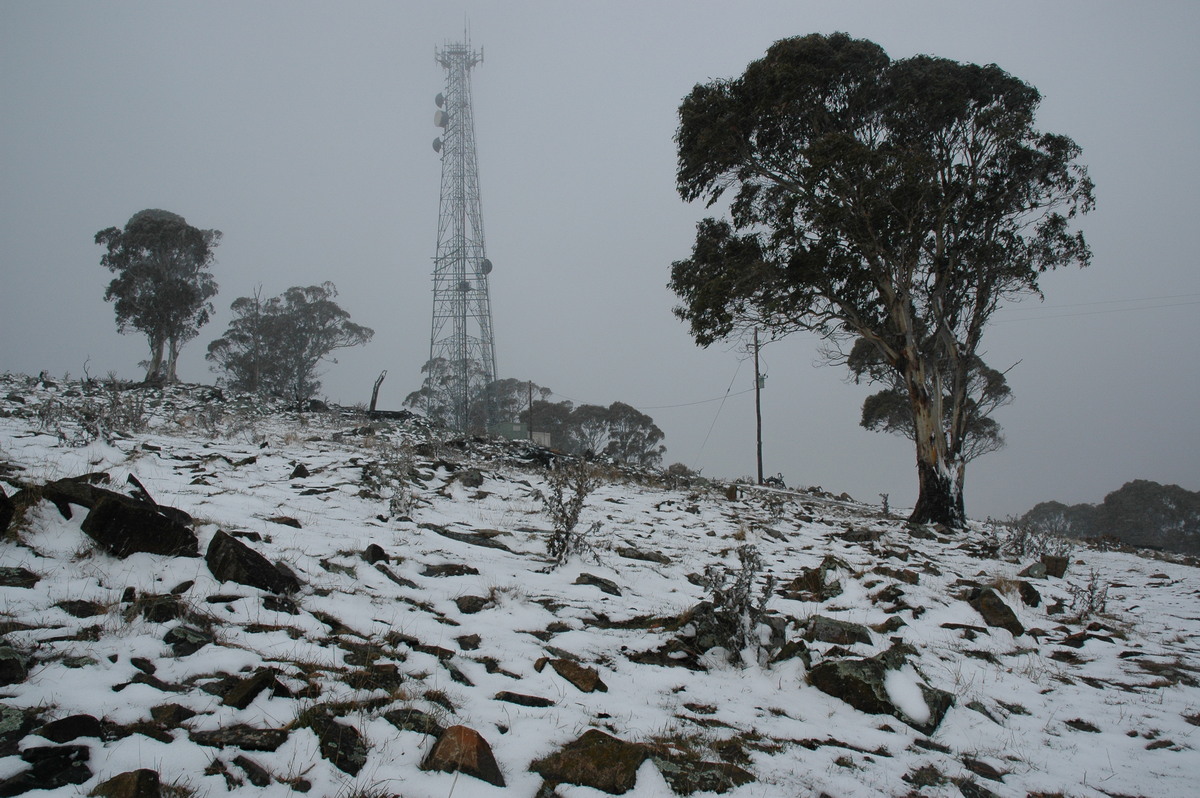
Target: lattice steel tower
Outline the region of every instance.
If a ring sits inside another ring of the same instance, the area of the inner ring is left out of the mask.
[[[456,429],[463,431],[487,427],[491,423],[482,390],[496,379],[495,351],[488,285],[492,263],[486,258],[469,71],[483,60],[483,51],[473,51],[469,43],[449,44],[435,52],[436,62],[447,70],[445,92],[436,96],[435,124],[444,131],[432,144],[442,160],[438,234],[433,273],[433,306],[430,363],[441,361],[447,370],[443,377],[455,406],[451,416]]]

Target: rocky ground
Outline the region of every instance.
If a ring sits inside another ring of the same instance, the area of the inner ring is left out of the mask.
[[[550,560],[552,476],[579,466],[519,442],[445,440],[413,419],[373,420],[347,410],[296,414],[197,385],[150,390],[4,375],[0,385],[0,795],[311,795],[348,797],[690,795],[769,796],[1182,796],[1194,794],[1200,767],[1200,583],[1194,563],[1124,551],[1100,551],[980,523],[961,533],[906,524],[873,508],[812,491],[768,490],[597,465],[563,563]]]

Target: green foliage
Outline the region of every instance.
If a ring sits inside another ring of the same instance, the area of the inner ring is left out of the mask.
[[[337,362],[329,355],[338,349],[366,344],[373,336],[373,330],[351,322],[349,313],[332,300],[338,293],[333,283],[328,281],[319,285],[290,288],[279,296],[264,301],[258,291],[251,297],[238,298],[231,306],[235,316],[224,335],[210,343],[206,358],[214,363],[213,370],[222,375],[222,382],[235,389],[259,394],[286,397],[299,408],[320,389],[317,367],[323,361]]]
[[[1109,537],[1132,545],[1153,547],[1188,554],[1200,554],[1200,492],[1189,491],[1177,485],[1164,485],[1150,480],[1133,480],[1107,495],[1099,505],[1081,504],[1068,506],[1059,502],[1042,502],[1021,517],[1021,522],[1052,526],[1062,529],[1063,533],[1078,538],[1096,538]]]
[[[575,406],[569,401],[558,402],[534,401],[532,411],[522,413],[521,420],[532,425],[535,430],[550,433],[553,447],[580,456],[599,455],[620,463],[649,467],[659,466],[666,448],[662,443],[664,435],[650,416],[622,402],[614,402],[609,407],[587,404]]]
[[[815,332],[836,345],[861,338],[909,400],[922,490],[912,520],[962,524],[962,470],[971,437],[984,442],[977,420],[985,369],[978,354],[985,325],[1002,301],[1039,290],[1039,274],[1064,265],[1087,265],[1091,254],[1081,234],[1070,230],[1071,219],[1093,208],[1092,184],[1071,139],[1033,129],[1038,91],[994,65],[978,66],[923,55],[893,62],[878,45],[839,33],[781,40],[737,78],[696,85],[679,108],[677,188],[685,201],[703,199],[711,206],[733,188],[728,219],[700,221],[691,258],[673,263],[670,286],[682,301],[675,313],[689,323],[696,342],[704,346],[756,326],[777,336],[800,330]],[[895,415],[886,411],[874,422],[887,425]]]
[[[100,264],[116,275],[105,290],[105,301],[113,302],[119,332],[135,330],[147,336],[151,350],[146,376],[146,382],[173,382],[177,380],[176,365],[180,346],[198,334],[199,328],[207,323],[213,310],[211,299],[217,294],[217,284],[208,269],[221,233],[215,230],[201,230],[187,224],[183,217],[167,211],[148,209],[133,215],[123,229],[112,227],[96,233],[94,242],[106,248]]]

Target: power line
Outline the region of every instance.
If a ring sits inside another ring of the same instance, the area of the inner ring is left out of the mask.
[[[1052,305],[1010,306],[1001,309],[1001,315],[1026,311],[1029,315],[995,319],[994,323],[1001,324],[1049,319],[1094,315],[1105,315],[1124,312],[1162,309],[1200,304],[1200,292],[1179,294],[1128,298]],[[1100,309],[1066,313],[1053,312],[1070,308],[1095,308],[1118,305],[1122,307],[1105,307]],[[1148,302],[1160,303],[1151,305],[1141,304]]]
[[[743,360],[739,360],[737,368],[727,388],[726,395],[722,398],[713,420],[699,449],[692,468],[695,469],[703,452],[720,415],[726,399],[727,399],[740,370]]]

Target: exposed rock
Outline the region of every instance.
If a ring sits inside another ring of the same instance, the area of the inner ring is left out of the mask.
[[[271,729],[257,728],[242,724],[239,724],[215,730],[189,732],[189,739],[198,744],[217,748],[232,747],[254,751],[276,751],[287,739],[289,734],[286,729]]]
[[[570,660],[559,658],[548,660],[548,664],[561,676],[582,692],[588,693],[596,691],[607,692],[609,687],[601,680],[598,672],[595,668],[584,666]]]
[[[81,714],[65,717],[46,724],[37,730],[37,734],[56,743],[63,744],[81,737],[101,738],[105,730],[100,720],[89,714]]]
[[[902,668],[907,655],[902,646],[893,648],[872,658],[831,660],[814,665],[808,672],[808,681],[823,692],[840,699],[863,712],[893,716],[925,734],[932,734],[954,703],[954,695],[919,682],[918,687],[929,710],[929,720],[922,721],[910,717],[892,702],[886,687],[887,670]]]
[[[92,777],[92,772],[88,766],[90,751],[89,746],[78,745],[74,746],[51,746],[27,748],[20,753],[20,757],[32,767],[0,782],[0,796],[12,796],[35,790],[47,790],[69,785],[82,784]]]
[[[295,576],[270,563],[267,559],[244,544],[219,529],[212,538],[205,557],[209,570],[219,582],[229,581],[262,589],[275,594],[285,594],[297,591],[301,585]]]
[[[616,795],[624,794],[635,786],[637,771],[649,755],[645,747],[624,741],[596,729],[590,729],[577,739],[554,753],[533,762],[529,767],[530,771],[537,773],[552,784],[564,783],[588,787]]]
[[[985,762],[969,757],[964,757],[962,761],[965,767],[980,776],[987,779],[999,782],[1003,781],[1003,773],[993,766]]]
[[[1018,576],[1027,578],[1044,579],[1047,577],[1047,570],[1045,564],[1039,561],[1031,564],[1019,572]]]
[[[1040,594],[1028,581],[1022,581],[1018,583],[1018,591],[1022,600],[1027,606],[1034,607],[1040,606],[1041,598]]]
[[[91,618],[97,616],[101,616],[109,610],[97,601],[85,601],[81,599],[65,599],[67,600],[56,602],[55,606],[73,618]]]
[[[367,546],[362,555],[364,560],[370,564],[383,563],[389,563],[391,558],[380,545],[373,543]]]
[[[848,645],[859,643],[870,645],[872,641],[871,632],[863,625],[818,615],[810,618],[805,635],[805,639],[810,642],[819,641],[840,645]]]
[[[297,463],[290,476],[289,479],[302,479],[310,476],[310,473],[306,466],[302,463]]]
[[[16,684],[24,681],[28,676],[28,670],[25,657],[18,651],[7,645],[0,645],[0,685]]]
[[[2,486],[0,486],[0,537],[6,535],[10,524],[16,513],[16,507],[12,500],[7,494]]]
[[[643,550],[631,547],[618,547],[615,550],[618,555],[629,559],[653,562],[664,565],[669,565],[671,562],[670,558],[660,552]]]
[[[277,685],[276,672],[273,668],[259,668],[250,678],[240,679],[223,695],[221,703],[226,706],[232,706],[238,709],[246,709],[261,692]]]
[[[365,764],[367,755],[366,743],[360,732],[352,726],[339,722],[323,711],[317,711],[309,714],[307,726],[318,736],[321,755],[341,771],[356,776]]]
[[[17,744],[28,732],[34,721],[23,711],[7,705],[0,703],[0,757],[6,756],[17,753]]]
[[[293,615],[299,615],[299,608],[295,602],[290,599],[283,596],[267,595],[262,598],[263,607],[268,610]]]
[[[431,715],[415,708],[394,709],[384,713],[383,718],[400,730],[407,730],[440,737],[446,730]]]
[[[376,562],[374,568],[394,583],[402,587],[413,589],[419,589],[419,585],[411,580],[397,575],[383,562]]]
[[[651,754],[652,761],[675,793],[683,795],[689,795],[695,792],[708,792],[722,794],[736,787],[755,781],[754,776],[739,766],[728,762],[716,762],[702,761],[691,757],[675,756],[656,752]]]
[[[214,641],[213,635],[203,630],[185,626],[177,626],[168,631],[162,640],[172,647],[175,655],[180,657],[189,656]]]
[[[1057,578],[1064,578],[1069,562],[1068,556],[1058,556],[1047,554],[1043,554],[1041,558],[1041,563],[1045,566],[1047,575]]]
[[[459,636],[455,639],[462,651],[471,651],[476,650],[480,647],[482,640],[480,635],[475,634]]]
[[[40,578],[38,575],[22,567],[0,567],[0,587],[32,588],[36,585]]]
[[[140,769],[122,773],[96,786],[88,795],[103,798],[160,798],[161,794],[160,776],[158,772],[150,769]]]
[[[590,585],[598,587],[603,592],[615,596],[622,596],[621,592],[616,583],[608,579],[584,572],[577,577],[573,584],[582,585]]]
[[[832,555],[827,555],[816,568],[802,568],[800,575],[780,587],[780,594],[787,598],[803,601],[822,602],[833,598],[841,594],[843,589],[841,583],[830,575],[837,570],[851,571],[846,563]]]
[[[269,771],[257,762],[244,755],[239,755],[233,758],[232,763],[237,766],[246,774],[247,778],[254,786],[263,787],[269,786],[271,782],[271,775]]]
[[[111,554],[121,559],[140,552],[172,556],[199,557],[197,538],[191,530],[177,519],[169,517],[150,505],[114,496],[103,496],[90,511],[80,526],[81,530]]]
[[[445,730],[420,764],[420,769],[428,771],[433,770],[445,772],[460,772],[500,787],[506,787],[505,781],[488,743],[478,732],[465,726],[455,725]]]
[[[375,690],[382,689],[390,692],[399,689],[404,682],[405,678],[396,664],[373,662],[363,668],[346,675],[346,684],[355,689]]]
[[[70,520],[74,515],[69,505],[77,505],[91,510],[102,496],[110,496],[128,500],[127,498],[103,488],[95,487],[94,482],[109,482],[109,475],[105,473],[94,473],[71,478],[66,478],[50,482],[41,487],[41,496],[55,505],[64,518]]]
[[[491,606],[492,602],[485,597],[468,595],[455,598],[454,601],[460,612],[467,614],[476,614]]]
[[[430,523],[420,523],[420,528],[427,529],[447,538],[472,545],[512,552],[511,549],[504,544],[493,539],[494,535],[458,532],[450,530],[442,526]]]
[[[967,602],[981,615],[988,626],[1006,629],[1015,637],[1024,634],[1024,628],[1013,611],[1003,600],[993,588],[985,588],[972,591]]]
[[[455,563],[445,563],[447,564],[427,565],[420,575],[428,577],[451,577],[469,575],[478,575],[479,571],[471,566]]]
[[[166,623],[179,618],[183,616],[185,611],[184,604],[178,597],[171,595],[162,595],[144,594],[138,598],[126,612],[126,620],[131,619],[134,614],[139,614],[146,620],[153,623]]]
[[[194,717],[199,713],[175,703],[153,706],[150,711],[153,719],[159,723],[169,727],[177,727],[190,718]]]
[[[450,481],[457,481],[466,488],[477,489],[483,486],[484,480],[482,472],[476,468],[466,468],[457,472],[452,476]]]
[[[536,696],[515,693],[507,691],[500,691],[494,697],[494,699],[523,706],[538,708],[552,706],[556,703],[552,700]]]

